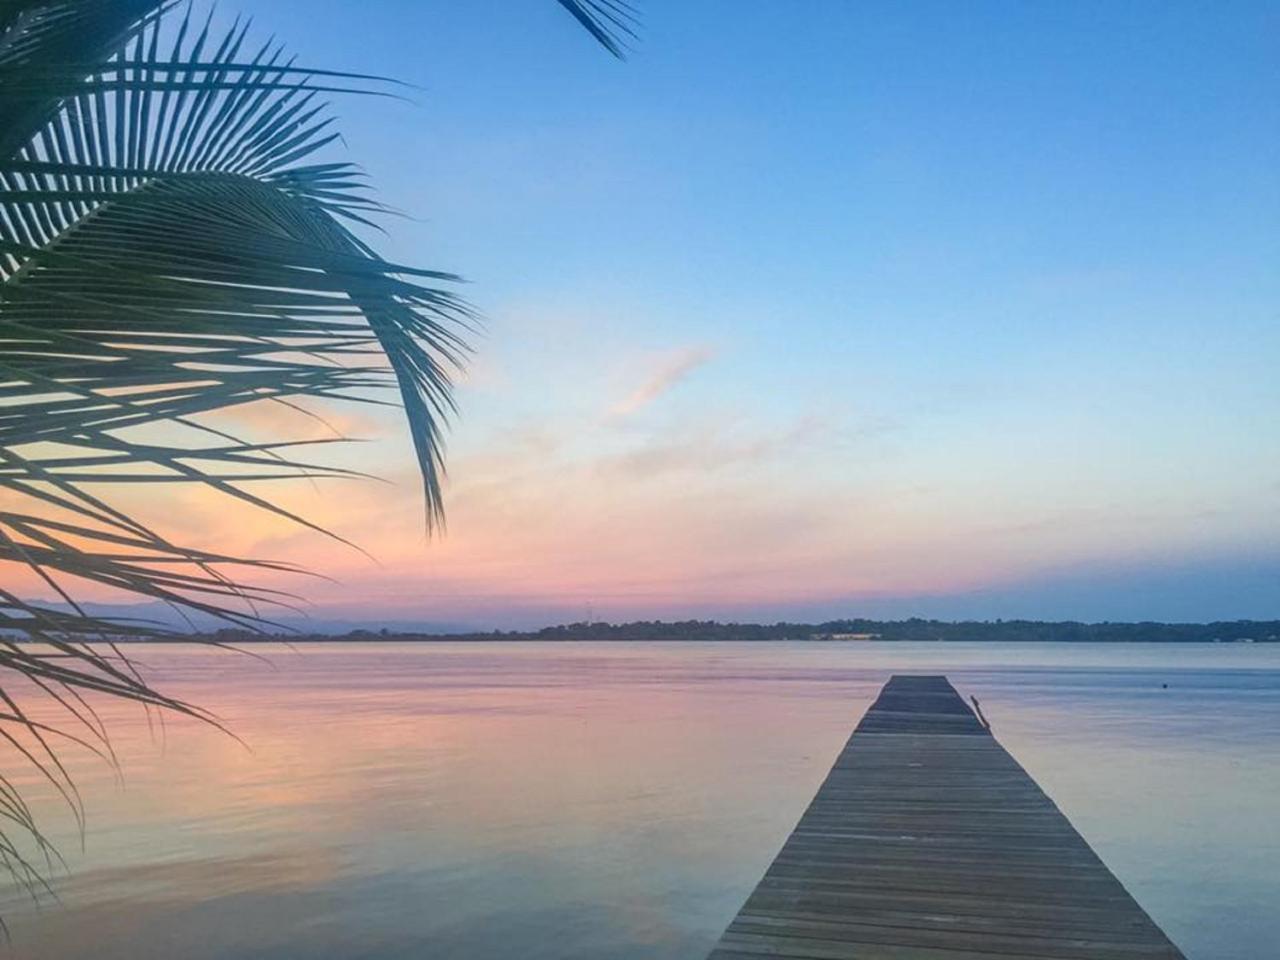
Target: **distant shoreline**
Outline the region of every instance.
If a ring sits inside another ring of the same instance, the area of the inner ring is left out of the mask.
[[[566,624],[529,631],[480,631],[437,633],[383,629],[360,629],[341,634],[226,630],[180,637],[140,638],[134,642],[215,642],[237,644],[272,642],[301,643],[364,642],[438,643],[455,642],[799,642],[831,644],[850,644],[912,642],[1061,643],[1280,643],[1280,621],[1222,621],[1202,624],[1145,622],[1123,623],[1093,623],[1014,620],[980,621],[945,621],[914,619],[887,622],[856,619],[810,624],[797,623],[749,624],[708,621],[638,621],[620,624],[598,622]]]
[[[1245,620],[1204,623],[1036,621],[1024,620],[956,621],[913,619],[886,621],[855,619],[830,621],[816,624],[783,622],[767,624],[708,621],[636,621],[618,624],[603,622],[562,624],[534,630],[438,631],[371,627],[344,632],[306,632],[264,623],[261,629],[234,628],[180,633],[145,618],[101,618],[101,622],[110,623],[120,632],[100,639],[77,637],[74,642],[106,642],[136,644],[185,643],[216,643],[238,645],[265,643],[345,643],[641,642],[652,643],[711,642],[796,642],[830,644],[881,644],[906,642],[971,643],[1218,643],[1243,644],[1280,642],[1280,620]],[[11,641],[40,643],[11,629],[5,632]]]

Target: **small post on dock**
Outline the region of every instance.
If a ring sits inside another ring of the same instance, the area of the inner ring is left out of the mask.
[[[984,728],[990,731],[991,726],[985,717],[981,709],[978,699],[974,695],[970,695],[970,700],[977,716]]]

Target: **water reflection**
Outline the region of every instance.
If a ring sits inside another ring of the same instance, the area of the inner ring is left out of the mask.
[[[18,955],[28,958],[175,956],[198,958],[408,957],[701,958],[753,886],[883,680],[894,670],[946,671],[964,692],[978,695],[999,736],[1056,800],[1130,889],[1193,959],[1261,957],[1280,936],[1280,840],[1270,805],[1280,786],[1280,651],[1269,648],[919,645],[485,645],[327,645],[270,652],[274,668],[225,654],[173,648],[144,651],[172,692],[218,710],[252,748],[190,723],[173,724],[159,745],[137,712],[110,707],[107,717],[128,777],[122,790],[95,759],[71,758],[92,818],[84,854],[69,823],[57,824],[73,873],[58,885],[64,904],[36,914],[14,895],[4,902]],[[56,818],[56,804],[46,795],[39,806]]]

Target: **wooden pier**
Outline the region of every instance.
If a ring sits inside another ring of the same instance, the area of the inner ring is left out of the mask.
[[[791,836],[710,955],[710,960],[745,960],[762,957],[819,960],[1185,960],[1036,783],[1001,745],[943,676],[893,676],[862,719]]]

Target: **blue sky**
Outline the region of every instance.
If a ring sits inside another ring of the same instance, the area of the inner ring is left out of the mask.
[[[550,0],[437,2],[254,0],[251,12],[309,65],[383,73],[416,85],[414,105],[363,98],[339,102],[346,155],[367,167],[384,200],[418,218],[388,223],[387,255],[469,277],[468,295],[488,317],[452,439],[451,530],[445,541],[403,543],[414,487],[350,510],[352,531],[385,565],[315,553],[365,600],[320,599],[334,611],[506,623],[564,619],[591,604],[599,616],[906,614],[1180,619],[1280,616],[1280,324],[1280,62],[1275,55],[1280,5],[1269,3],[644,2],[642,36],[625,64],[599,51]],[[392,426],[362,455],[394,479],[408,477],[408,450]],[[303,541],[271,529],[244,547],[297,557]]]

